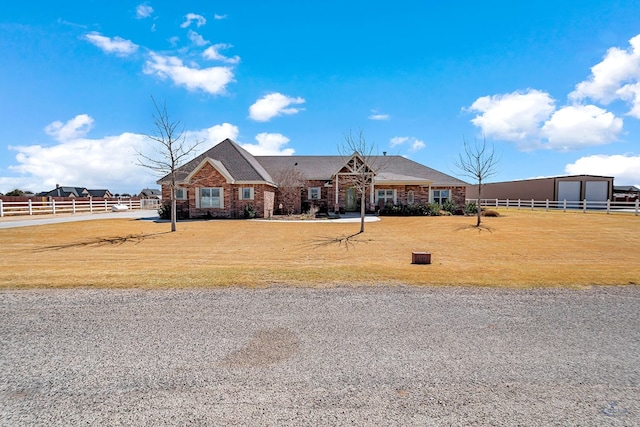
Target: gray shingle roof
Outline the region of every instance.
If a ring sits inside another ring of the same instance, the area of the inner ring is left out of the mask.
[[[260,163],[248,152],[230,139],[226,139],[179,168],[176,172],[176,180],[181,181],[207,158],[215,159],[221,162],[236,181],[263,181],[269,183],[273,183],[273,179]],[[168,175],[157,181],[160,183],[168,179]]]
[[[425,179],[431,181],[433,185],[454,186],[465,186],[469,184],[459,179],[436,170],[401,156],[374,156],[373,163],[383,165],[377,172],[394,173]]]
[[[343,156],[256,156],[256,158],[270,174],[274,174],[278,171],[294,167],[302,172],[308,180],[330,180],[335,173],[345,164],[346,160]]]
[[[179,168],[176,175],[176,180],[181,181],[208,157],[220,161],[236,181],[262,181],[273,183],[272,176],[278,171],[294,167],[302,171],[308,180],[330,180],[345,164],[349,157],[340,155],[324,156],[253,156],[233,141],[226,139]],[[466,182],[401,156],[371,156],[368,160],[373,169],[379,174],[378,182],[398,180],[407,181],[430,181],[432,185],[455,186],[467,186]],[[157,182],[162,182],[169,177],[166,176]]]
[[[38,193],[37,196],[50,197],[73,197],[71,196],[80,197],[84,197],[88,195],[88,190],[84,187],[60,186],[58,186],[54,189],[49,191]]]
[[[372,156],[369,160],[373,168],[379,175],[379,181],[390,180],[422,180],[431,181],[433,185],[454,186],[467,186],[466,182],[413,161],[401,156]],[[278,170],[290,167],[299,168],[309,180],[330,180],[335,173],[345,164],[348,158],[344,156],[255,156],[269,173],[273,174]]]

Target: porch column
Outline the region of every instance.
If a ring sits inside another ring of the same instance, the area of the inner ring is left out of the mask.
[[[373,207],[375,202],[374,187],[373,177],[370,186],[370,203],[371,207]]]

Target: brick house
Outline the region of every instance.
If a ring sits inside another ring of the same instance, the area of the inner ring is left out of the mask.
[[[303,177],[294,193],[294,213],[303,212],[314,206],[325,212],[360,211],[360,198],[351,182],[356,166],[365,168],[373,175],[373,180],[366,194],[367,212],[373,212],[388,203],[398,204],[439,203],[449,200],[460,206],[464,205],[468,183],[400,156],[369,156],[365,161],[355,154],[350,157],[340,156],[253,156],[230,139],[226,139],[182,166],[176,170],[176,194],[178,209],[190,217],[243,218],[246,207],[251,206],[259,217],[267,217],[281,213],[283,204],[291,204],[292,200],[285,200],[285,192],[278,189],[278,183],[273,177],[282,175],[282,171],[299,171],[299,176]],[[170,184],[168,175],[156,182],[162,186],[162,200],[170,200]]]

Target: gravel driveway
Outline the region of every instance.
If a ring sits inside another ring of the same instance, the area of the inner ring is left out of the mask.
[[[146,291],[142,290],[52,290],[0,292],[0,425],[292,425],[529,425],[640,426],[640,286],[594,288],[586,290],[517,290],[387,287],[368,288],[301,289],[293,288]]]

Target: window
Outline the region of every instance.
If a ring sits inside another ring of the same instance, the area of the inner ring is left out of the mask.
[[[377,190],[376,195],[376,197],[378,205],[394,204],[396,203],[395,196],[395,190],[391,189],[384,189],[380,190]]]
[[[321,197],[321,188],[319,187],[311,187],[307,190],[309,190],[308,195],[308,199],[315,200],[319,200]]]
[[[176,187],[175,191],[176,199],[180,200],[184,200],[187,199],[187,190],[183,188],[177,187]]]
[[[254,188],[252,187],[243,187],[245,188],[240,188],[239,192],[239,196],[240,200],[253,200],[254,198]]]
[[[413,190],[409,190],[407,193],[407,203],[408,205],[412,205],[415,203],[415,199],[414,192]]]
[[[449,190],[433,190],[433,202],[443,205],[445,201],[449,200],[449,194],[450,194]]]
[[[223,188],[201,188],[199,192],[200,196],[198,200],[200,205],[195,207],[199,208],[224,208],[223,195]]]

